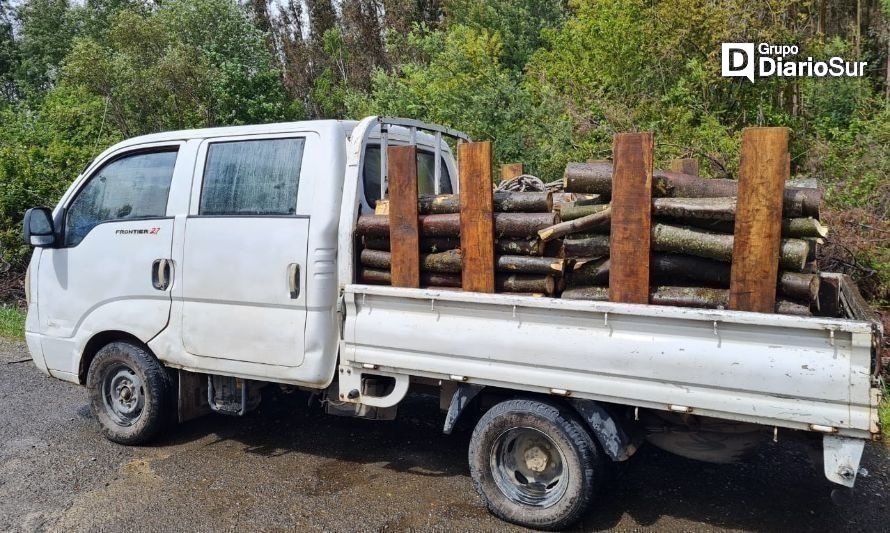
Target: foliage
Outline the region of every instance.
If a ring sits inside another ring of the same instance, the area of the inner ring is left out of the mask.
[[[316,117],[357,118],[367,114],[401,115],[441,123],[494,142],[496,163],[519,162],[546,181],[560,178],[567,161],[608,158],[615,131],[650,130],[656,133],[656,165],[675,157],[697,157],[706,176],[736,177],[741,129],[751,125],[786,125],[792,129],[792,173],[816,178],[827,192],[829,222],[835,227],[824,260],[833,268],[853,273],[874,300],[890,300],[890,261],[886,235],[890,197],[890,94],[887,68],[890,10],[889,0],[857,1],[862,16],[841,0],[768,0],[760,3],[741,0],[341,0],[21,0],[12,11],[8,0],[0,0],[0,231],[5,258],[20,271],[28,250],[18,244],[19,220],[26,206],[53,204],[77,172],[94,155],[116,139],[157,130]],[[799,44],[803,56],[825,58],[835,55],[869,61],[868,75],[863,79],[728,78],[720,76],[720,42]]]
[[[25,312],[17,306],[11,305],[0,304],[0,337],[16,339],[20,339],[24,338],[24,334]]]

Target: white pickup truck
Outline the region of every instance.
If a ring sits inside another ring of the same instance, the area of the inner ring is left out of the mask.
[[[28,273],[27,344],[37,368],[52,376],[88,387],[94,413],[108,439],[125,444],[144,443],[178,413],[180,422],[211,410],[240,416],[258,404],[260,387],[275,383],[321,392],[326,410],[335,414],[391,420],[406,393],[420,391],[440,393],[448,433],[462,412],[478,416],[469,451],[470,472],[480,496],[491,511],[505,520],[540,528],[562,528],[586,511],[614,463],[628,460],[644,441],[685,456],[710,461],[735,461],[765,439],[800,440],[822,450],[825,476],[834,483],[853,486],[865,441],[878,436],[876,353],[881,328],[863,316],[832,319],[425,289],[408,289],[356,284],[355,223],[386,191],[386,146],[415,144],[421,193],[457,192],[456,167],[445,137],[467,140],[461,132],[409,120],[369,117],[359,122],[331,120],[170,132],[134,138],[107,149],[74,181],[55,209],[33,208],[25,216],[24,237],[35,249]],[[859,295],[848,287],[841,300],[852,303]]]

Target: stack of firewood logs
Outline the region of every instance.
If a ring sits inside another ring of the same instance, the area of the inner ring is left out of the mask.
[[[498,292],[556,295],[563,287],[563,275],[568,265],[566,260],[560,256],[562,243],[556,242],[549,246],[537,236],[537,232],[560,222],[554,210],[552,194],[544,192],[495,192],[493,200],[494,213],[496,288]],[[461,288],[460,216],[458,195],[419,196],[418,205],[420,235],[421,286]],[[364,215],[359,218],[356,231],[361,247],[359,277],[362,283],[389,284],[391,261],[389,237],[390,233],[387,200],[378,202],[375,215]]]
[[[652,280],[650,302],[654,304],[709,308],[726,308],[729,299],[730,265],[733,248],[737,181],[722,179],[706,179],[681,173],[654,171],[653,182],[650,273]],[[567,286],[561,297],[575,299],[608,300],[610,236],[610,207],[607,203],[611,192],[613,166],[606,162],[570,163],[565,172],[565,190],[583,197],[559,206],[559,213],[563,222],[540,232],[541,240],[563,239],[563,255],[571,264],[566,276]],[[779,313],[807,315],[818,309],[819,279],[814,259],[816,248],[828,231],[818,220],[821,195],[817,189],[787,187],[784,194],[777,309]]]
[[[608,162],[568,163],[562,190],[551,192],[495,191],[482,215],[490,220],[494,231],[494,291],[542,296],[717,309],[770,310],[783,314],[837,316],[838,281],[830,275],[819,276],[815,252],[828,230],[819,222],[820,190],[813,188],[784,186],[781,169],[740,192],[739,180],[702,178],[693,174],[655,170],[642,187],[617,189],[613,199],[613,177],[619,183],[618,169]],[[374,214],[360,215],[356,226],[357,278],[360,283],[393,285],[396,264],[390,238],[408,225],[413,243],[407,248],[419,253],[419,287],[467,289],[468,258],[477,251],[475,236],[462,243],[469,256],[461,257],[462,222],[472,229],[479,212],[462,212],[461,197],[455,194],[417,197],[417,220],[413,215],[412,193],[401,198],[399,211],[412,213],[390,229],[389,200],[379,200]],[[626,255],[639,239],[643,268],[633,272],[633,283],[617,283],[611,289],[630,285],[643,288],[630,300],[613,290],[610,295],[610,269],[614,281],[635,264]],[[752,309],[751,304],[738,302],[750,293],[769,303]],[[758,190],[757,183],[777,185],[782,194]],[[472,268],[492,273],[490,256]],[[630,203],[617,191],[646,193]],[[417,255],[405,263],[414,268],[413,287],[417,287]],[[626,219],[638,210],[645,211],[640,225]],[[623,236],[620,251],[611,240],[618,227]],[[616,148],[616,160],[627,155]],[[488,184],[487,173],[477,181]],[[749,168],[759,168],[749,158]],[[491,240],[483,248],[491,252]],[[402,249],[402,239],[393,237]]]

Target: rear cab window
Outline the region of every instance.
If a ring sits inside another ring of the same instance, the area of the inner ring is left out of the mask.
[[[368,145],[365,150],[362,174],[364,194],[367,203],[372,209],[381,197],[380,190],[380,178],[381,150],[379,145]],[[433,152],[418,148],[416,159],[419,195],[428,195],[435,194],[435,157]],[[444,157],[441,159],[440,194],[449,194],[453,193],[450,174]]]
[[[305,142],[304,138],[263,139],[213,142],[208,145],[198,211],[198,215],[211,216],[288,216],[296,213],[301,167]]]

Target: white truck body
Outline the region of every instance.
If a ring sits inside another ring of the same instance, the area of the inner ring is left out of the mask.
[[[369,117],[360,122],[320,121],[173,132],[130,139],[105,151],[76,180],[52,213],[62,244],[67,213],[84,187],[110,163],[137,154],[176,150],[165,210],[158,215],[131,219],[126,214],[98,222],[77,244],[36,248],[29,270],[26,340],[36,366],[56,378],[83,384],[91,355],[105,340],[131,338],[145,344],[164,366],[190,372],[325,389],[337,378],[341,401],[382,409],[398,404],[412,381],[469,384],[603,402],[632,409],[649,409],[824,434],[825,474],[833,482],[853,486],[864,442],[879,433],[876,408],[880,397],[873,374],[877,328],[868,321],[788,316],[449,291],[368,286],[355,283],[354,225],[359,214],[371,210],[363,176],[368,145],[380,145],[381,118]],[[302,153],[295,209],[284,215],[202,214],[209,150],[227,143],[297,139]],[[440,134],[424,134],[404,120],[383,134],[388,144],[415,144],[425,153],[442,154],[436,191],[456,190],[456,166]],[[348,389],[362,391],[361,378],[367,375],[392,377],[395,386],[382,396],[344,394]]]

